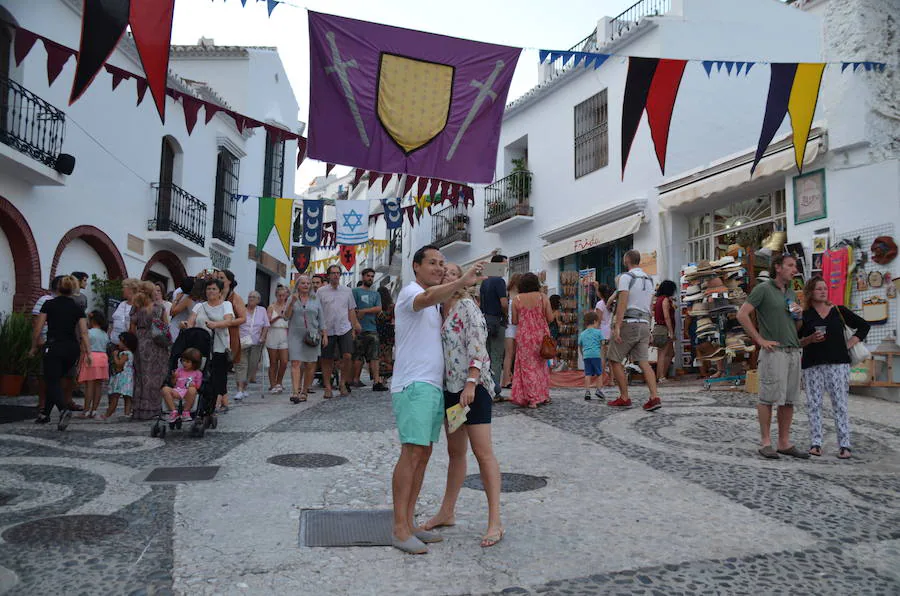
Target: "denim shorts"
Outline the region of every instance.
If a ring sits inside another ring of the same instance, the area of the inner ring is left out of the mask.
[[[444,395],[442,389],[425,382],[415,382],[406,387],[400,392],[392,393],[392,404],[401,443],[428,446],[438,441],[444,417]]]
[[[584,366],[585,376],[601,376],[603,373],[603,362],[601,358],[584,358]]]

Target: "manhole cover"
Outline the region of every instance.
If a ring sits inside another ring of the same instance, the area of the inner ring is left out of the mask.
[[[314,547],[376,546],[391,546],[392,510],[336,511],[305,509],[301,511],[299,542],[301,546]]]
[[[214,478],[219,470],[219,466],[206,466],[202,467],[159,467],[152,470],[143,481],[147,482],[181,482],[210,480]]]
[[[539,489],[547,485],[547,481],[545,477],[534,476],[530,475],[513,473],[501,473],[501,492],[524,492]],[[474,474],[466,477],[464,484],[465,487],[476,490],[484,490],[480,475]]]
[[[98,541],[108,536],[123,532],[128,526],[128,522],[120,517],[96,515],[73,515],[46,518],[20,524],[6,530],[2,535],[3,539],[9,543],[35,545],[57,544],[61,542],[89,542]]]
[[[347,463],[349,460],[343,457],[329,454],[315,453],[299,453],[297,454],[286,454],[278,455],[268,458],[266,462],[276,465],[288,467],[305,468],[321,468],[338,466]]]

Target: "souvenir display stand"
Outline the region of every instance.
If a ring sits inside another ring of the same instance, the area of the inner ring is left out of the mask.
[[[560,283],[561,287],[560,296],[560,316],[558,346],[558,359],[570,370],[578,370],[578,347],[577,342],[579,325],[578,324],[578,289],[579,275],[577,271],[560,272]]]
[[[691,265],[682,269],[682,303],[687,314],[696,321],[697,344],[694,355],[697,360],[715,363],[720,376],[704,380],[704,387],[709,390],[713,384],[722,383],[741,385],[746,381],[746,374],[733,374],[731,368],[734,361],[740,358],[746,360],[755,352],[755,348],[736,320],[736,312],[746,299],[746,293],[741,286],[745,286],[746,272],[741,262],[730,256],[715,261]]]

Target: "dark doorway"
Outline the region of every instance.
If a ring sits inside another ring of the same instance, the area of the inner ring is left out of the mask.
[[[270,300],[271,276],[258,268],[257,267],[255,278],[255,290],[260,293],[261,298],[260,303],[266,306],[270,305]]]

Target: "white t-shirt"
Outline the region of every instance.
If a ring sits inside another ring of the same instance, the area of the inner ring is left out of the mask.
[[[617,288],[618,291],[629,291],[627,308],[638,310],[648,315],[652,313],[651,306],[654,290],[654,285],[652,279],[647,276],[641,269],[636,267],[632,269],[628,272],[620,275]],[[630,317],[626,314],[625,320],[638,320],[636,317]],[[646,322],[650,322],[648,317]]]
[[[349,311],[358,308],[351,289],[341,285],[334,289],[330,284],[326,284],[316,292],[316,296],[321,303],[325,318],[324,325],[328,336],[341,336],[351,331],[352,327],[349,317]]]
[[[437,305],[428,307],[416,312],[413,307],[415,297],[425,291],[417,282],[413,281],[401,290],[395,303],[395,359],[391,387],[393,393],[401,392],[409,385],[415,382],[424,382],[443,389],[444,361],[441,334],[442,319]]]
[[[211,333],[214,332],[213,353],[225,353],[230,345],[230,341],[228,328],[219,328],[211,330],[206,327],[206,321],[224,321],[226,315],[230,315],[234,316],[234,311],[231,302],[227,301],[223,301],[220,305],[213,307],[204,302],[198,303],[194,306],[193,311],[197,316],[195,323],[195,327],[203,328]]]
[[[601,320],[600,325],[600,329],[603,334],[603,337],[607,339],[611,337],[611,323],[612,317],[605,300],[601,299],[596,304],[595,309],[600,317]]]

